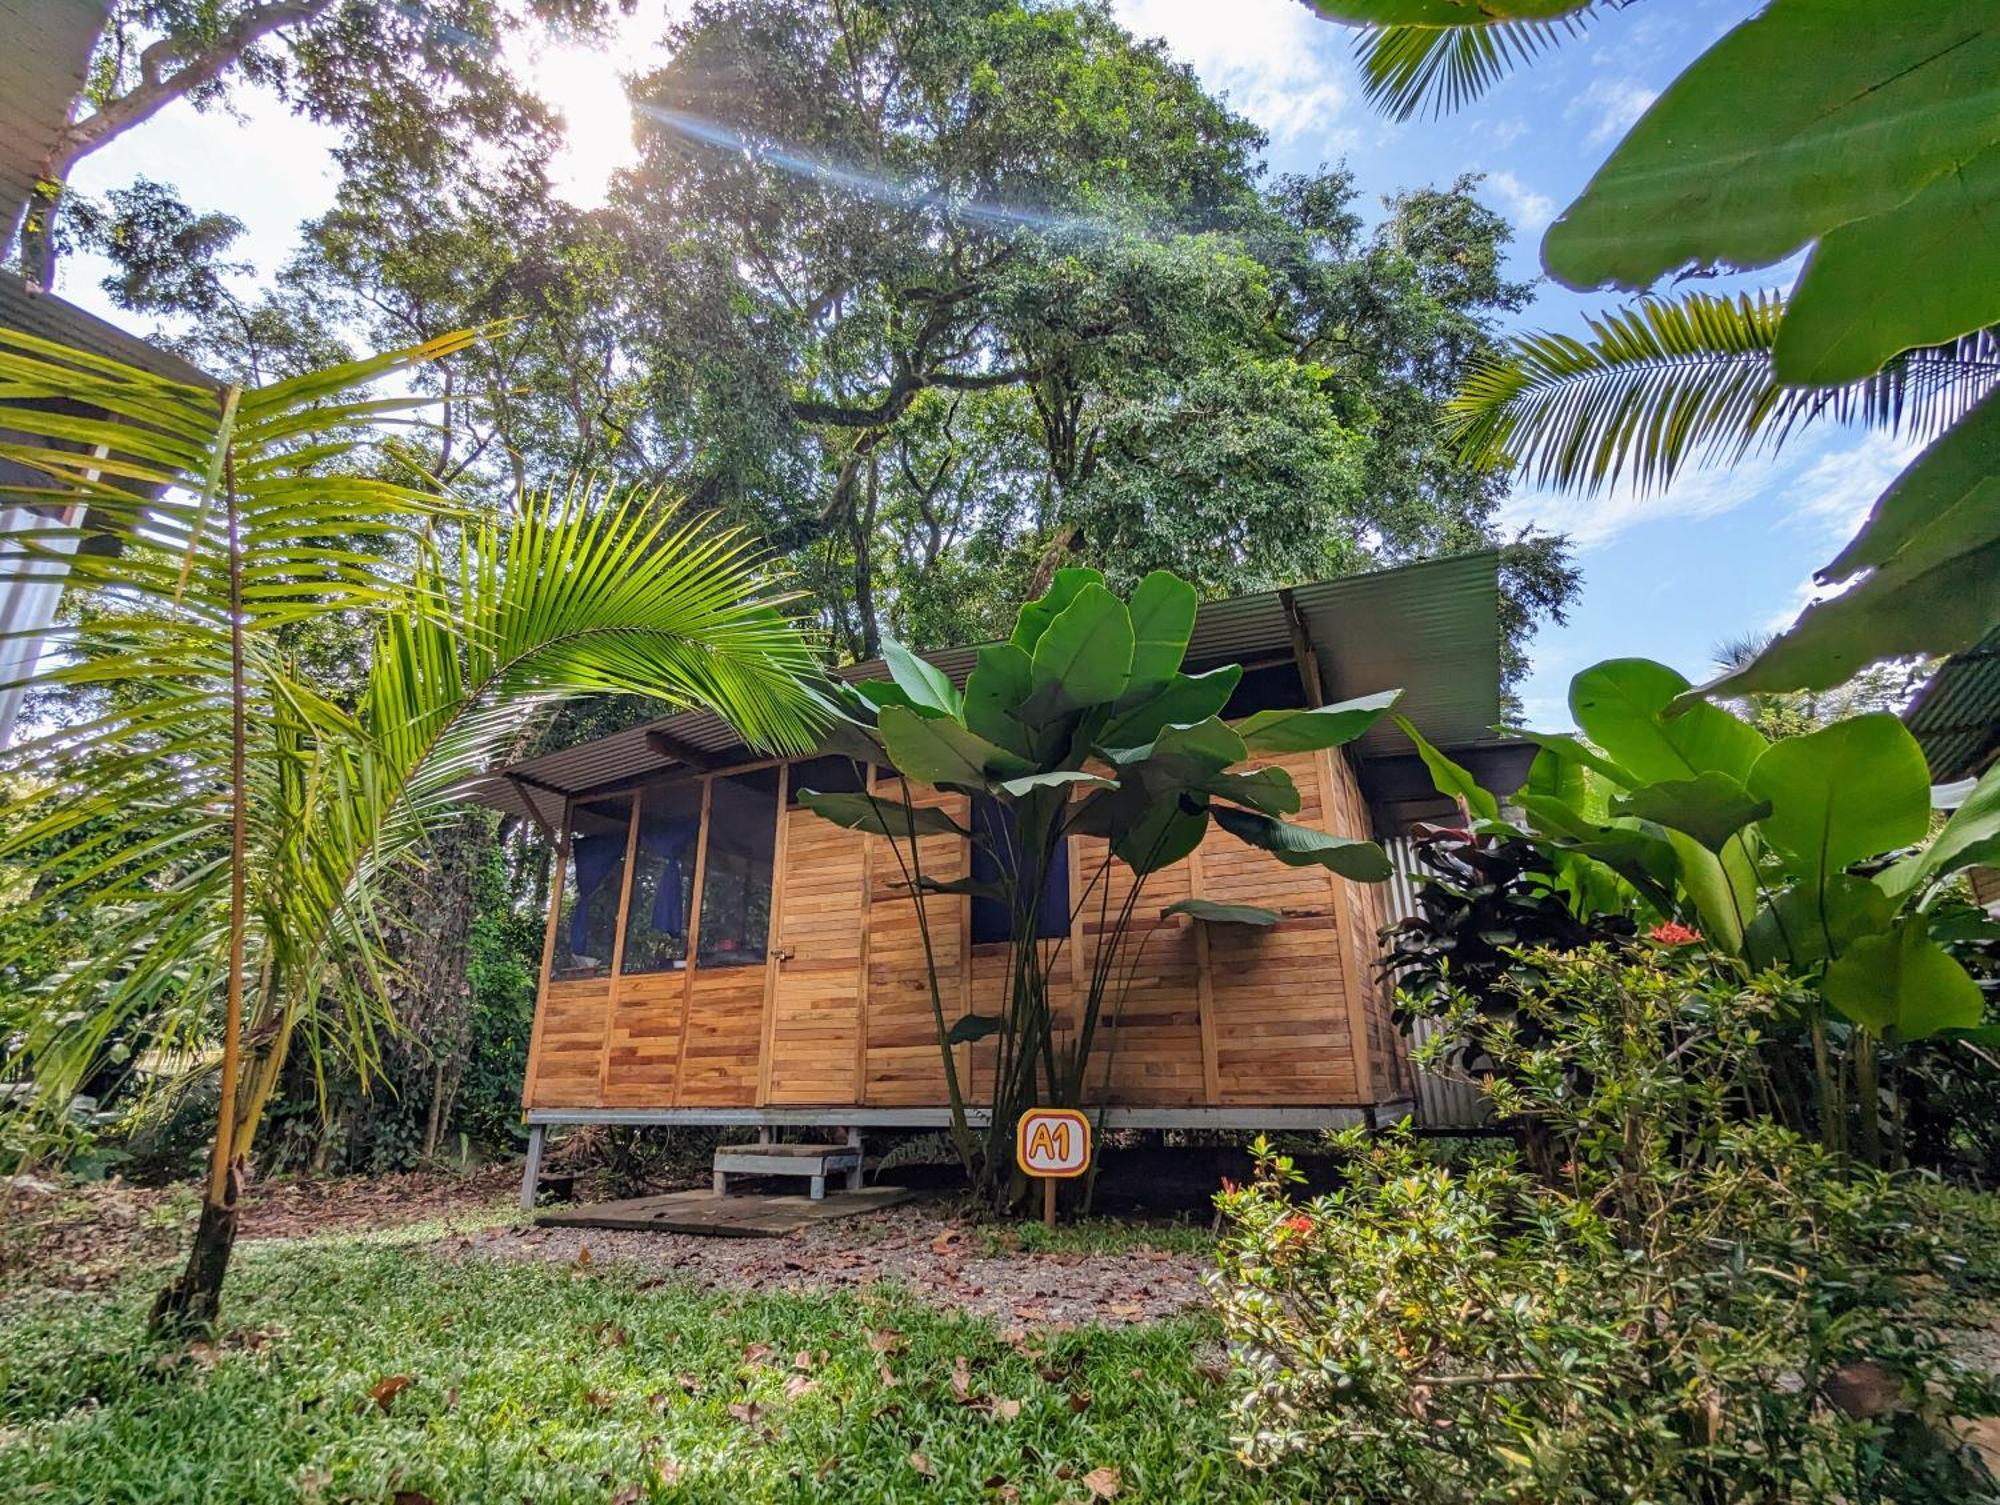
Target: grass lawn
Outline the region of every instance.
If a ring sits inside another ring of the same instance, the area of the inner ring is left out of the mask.
[[[905,1290],[752,1295],[672,1280],[604,1262],[568,1265],[439,1254],[435,1230],[250,1244],[238,1254],[218,1344],[157,1348],[142,1335],[157,1270],[131,1276],[109,1293],[21,1292],[0,1303],[0,1500],[434,1502],[532,1501],[1287,1500],[1324,1495],[1304,1473],[1247,1471],[1232,1459],[1215,1362],[1216,1330],[1203,1314],[1150,1325],[1024,1334],[927,1305]]]

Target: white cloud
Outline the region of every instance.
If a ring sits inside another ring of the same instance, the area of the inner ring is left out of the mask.
[[[1548,225],[1555,212],[1555,201],[1549,196],[1530,189],[1511,171],[1495,170],[1486,172],[1486,182],[1504,212],[1525,239],[1535,236]]]
[[[1595,79],[1565,110],[1565,119],[1591,118],[1588,140],[1592,143],[1603,143],[1623,134],[1652,104],[1658,96],[1658,90],[1645,87],[1628,78]]]
[[[1503,505],[1500,522],[1511,529],[1532,523],[1548,531],[1568,534],[1582,552],[1601,547],[1633,527],[1668,520],[1695,521],[1720,515],[1752,503],[1769,503],[1774,510],[1773,527],[1803,532],[1803,547],[1817,566],[1854,532],[1879,494],[1915,453],[1917,445],[1888,436],[1830,429],[1799,438],[1776,456],[1752,454],[1736,465],[1685,469],[1668,489],[1643,494],[1624,483],[1604,495],[1581,496],[1536,489],[1519,489]]]
[[[1320,20],[1295,0],[1240,0],[1224,5],[1209,0],[1113,0],[1118,21],[1141,38],[1163,38],[1174,57],[1191,65],[1208,88],[1226,93],[1232,107],[1260,125],[1279,144],[1315,137],[1324,146],[1342,150],[1356,145],[1360,136],[1352,123],[1341,120],[1352,100],[1343,29]]]

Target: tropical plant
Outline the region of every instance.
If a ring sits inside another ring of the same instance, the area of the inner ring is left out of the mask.
[[[2000,622],[2000,510],[1992,499],[2000,415],[1991,327],[2000,322],[2000,243],[1986,219],[2000,186],[2000,114],[1993,109],[1992,80],[2000,74],[2000,18],[1986,0],[1948,0],[1922,7],[1876,5],[1872,0],[1772,0],[1700,55],[1636,122],[1576,201],[1550,225],[1541,250],[1545,270],[1567,286],[1644,292],[1687,271],[1769,267],[1808,252],[1786,297],[1733,303],[1699,294],[1596,321],[1593,343],[1531,335],[1467,387],[1457,417],[1473,450],[1532,463],[1547,482],[1597,488],[1629,472],[1642,484],[1664,482],[1692,451],[1724,460],[1820,416],[1909,417],[1913,431],[1936,434],[1819,579],[1850,588],[1812,605],[1752,663],[1706,688],[1732,694],[1832,687],[1883,657],[1969,649]],[[1452,109],[1615,5],[1607,0],[1311,0],[1322,15],[1366,29],[1360,49],[1372,97],[1405,117],[1425,102]]]
[[[1429,826],[1415,830],[1411,846],[1422,872],[1415,889],[1416,913],[1382,930],[1385,954],[1379,968],[1396,983],[1398,1015],[1403,1021],[1438,1014],[1449,995],[1475,999],[1482,1013],[1532,1043],[1533,1025],[1520,1016],[1513,992],[1502,984],[1521,969],[1527,952],[1561,952],[1634,934],[1631,918],[1616,912],[1594,912],[1574,902],[1556,863],[1533,839],[1461,828]],[[1453,1066],[1469,1075],[1486,1075],[1497,1069],[1481,1030],[1458,1033],[1446,1053]]]
[[[158,1052],[217,1053],[221,1100],[202,1217],[187,1272],[160,1298],[162,1323],[211,1319],[228,1259],[245,1160],[290,1047],[337,1048],[366,1068],[393,1019],[375,899],[466,785],[556,697],[618,690],[713,706],[752,740],[790,750],[807,745],[816,716],[809,650],[776,610],[755,554],[740,537],[661,505],[653,494],[580,487],[532,501],[511,517],[463,514],[424,490],[367,473],[373,426],[424,399],[353,397],[354,388],[466,347],[469,333],[263,388],[204,390],[8,331],[0,340],[6,396],[59,405],[10,408],[5,456],[45,479],[9,493],[24,502],[90,508],[81,526],[52,526],[19,540],[29,559],[74,551],[70,582],[102,607],[33,672],[31,684],[117,690],[99,714],[43,732],[6,753],[8,767],[39,769],[39,784],[0,812],[0,860],[47,867],[38,897],[44,927],[62,924],[66,900],[106,918],[88,954],[46,981],[18,1049],[45,1107],[58,1113],[109,1037],[143,1020]],[[286,634],[334,611],[356,614],[374,642],[354,703],[338,704],[291,671]],[[17,951],[36,944],[32,923],[9,936]],[[61,863],[36,856],[71,836]]]
[[[1214,825],[1291,866],[1317,865],[1355,881],[1382,881],[1391,869],[1379,845],[1285,821],[1301,807],[1301,794],[1282,767],[1249,765],[1258,757],[1336,748],[1361,735],[1390,707],[1400,690],[1312,709],[1261,711],[1231,724],[1220,719],[1243,672],[1233,665],[1190,676],[1181,669],[1198,606],[1194,588],[1165,570],[1148,575],[1124,602],[1090,569],[1064,569],[1043,597],[1022,606],[1010,638],[982,647],[962,691],[941,671],[894,641],[885,646],[891,679],[840,687],[845,732],[863,756],[894,770],[902,794],[804,792],[800,801],[828,821],[889,839],[911,894],[967,894],[1003,905],[1010,922],[1009,984],[1003,1014],[945,1019],[925,904],[917,903],[956,1142],[969,1174],[1004,1205],[1021,1189],[1008,1183],[1014,1124],[1028,1106],[1086,1104],[1093,1044],[1107,1001],[1114,1011],[1139,956],[1131,925],[1148,876],[1190,855]],[[1088,916],[1096,936],[1078,1018],[1067,1044],[1058,1042],[1049,982],[1062,950],[1039,937],[1067,937],[1078,916]],[[997,1049],[985,1143],[975,1147],[952,1046],[991,1036]],[[1105,854],[1060,915],[1046,915],[1051,873],[1072,834],[1105,838]],[[920,837],[961,837],[989,861],[994,877],[940,877],[924,872]],[[1198,923],[1275,925],[1276,911],[1195,898],[1170,907]],[[938,806],[913,803],[912,785],[968,795],[975,804],[966,824]],[[1134,880],[1122,896],[1114,896],[1113,863],[1128,867]]]
[[[1665,665],[1632,659],[1600,662],[1574,677],[1570,710],[1586,739],[1529,733],[1541,747],[1517,801],[1526,826],[1502,820],[1493,804],[1476,829],[1536,841],[1550,857],[1634,909],[1698,932],[1708,948],[1755,970],[1775,967],[1815,982],[1815,995],[1850,1025],[1855,1110],[1865,1156],[1877,1157],[1877,1047],[1883,1038],[1902,1043],[1982,1026],[1984,1003],[1976,982],[1930,933],[1930,917],[1953,875],[2000,852],[2000,770],[1991,771],[1927,846],[1885,866],[1884,861],[1924,842],[1931,822],[1931,792],[1922,751],[1902,721],[1887,712],[1856,716],[1801,735],[1770,740],[1728,709],[1699,701],[1680,710],[1689,682]],[[1811,1006],[1804,1021],[1812,1038],[1822,1122],[1837,1145],[1846,1113],[1820,1010]],[[1426,748],[1433,769],[1448,760]]]
[[[1920,1179],[1861,1170],[1751,1111],[1763,1094],[1765,1039],[1793,1005],[1798,984],[1771,974],[1745,982],[1688,949],[1626,946],[1530,954],[1515,980],[1519,1013],[1539,1025],[1535,1046],[1496,1032],[1495,1111],[1541,1124],[1563,1163],[1554,1178],[1524,1176],[1510,1152],[1459,1153],[1452,1164],[1408,1135],[1346,1135],[1341,1188],[1308,1200],[1292,1162],[1260,1143],[1258,1179],[1217,1199],[1227,1221],[1215,1287],[1235,1369],[1233,1404],[1239,1446],[1257,1462],[1309,1450],[1346,1499],[1727,1502],[1988,1499],[1993,1480],[1949,1420],[2000,1411],[2000,1389],[1940,1342],[1935,1310],[1912,1311],[1920,1287],[1936,1298],[1964,1280],[1966,1247],[1988,1230],[1959,1221],[1955,1202]],[[1474,1024],[1481,1006],[1464,998],[1454,1023]]]

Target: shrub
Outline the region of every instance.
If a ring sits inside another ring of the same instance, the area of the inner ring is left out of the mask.
[[[1338,1497],[1369,1500],[1704,1501],[1974,1498],[1993,1481],[1949,1440],[1945,1417],[2000,1409],[1993,1387],[1952,1364],[1922,1306],[1967,1273],[1920,1182],[1847,1167],[1812,1142],[1742,1109],[1761,1093],[1758,1042],[1789,996],[1776,979],[1744,987],[1708,976],[1700,961],[1665,949],[1537,954],[1516,1002],[1544,1033],[1533,1048],[1512,1043],[1504,1025],[1488,1041],[1509,1071],[1494,1086],[1508,1113],[1542,1121],[1563,1159],[1555,1185],[1527,1176],[1504,1148],[1447,1165],[1407,1135],[1345,1137],[1345,1185],[1330,1196],[1297,1201],[1293,1166],[1261,1144],[1257,1180],[1221,1197],[1228,1224],[1215,1283],[1235,1366],[1239,1447],[1253,1463],[1304,1450],[1320,1456]]]

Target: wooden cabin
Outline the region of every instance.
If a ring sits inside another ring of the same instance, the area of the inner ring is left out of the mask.
[[[796,803],[799,789],[852,789],[879,775],[841,758],[757,759],[712,714],[674,716],[496,771],[478,796],[540,827],[559,847],[523,1101],[535,1144],[550,1123],[940,1126],[949,1114],[918,917],[888,843],[828,824]],[[1108,1000],[1093,1055],[1109,1127],[1312,1128],[1406,1116],[1416,1085],[1375,961],[1390,888],[1285,865],[1216,829],[1190,858],[1150,878],[1139,914],[1145,937],[1122,1007]],[[1212,603],[1201,609],[1186,662],[1191,673],[1234,662],[1246,670],[1227,717],[1403,687],[1401,709],[1432,740],[1471,761],[1494,755],[1500,710],[1497,561],[1489,552]],[[1280,758],[1304,797],[1298,820],[1344,835],[1393,836],[1411,816],[1440,810],[1406,740],[1387,719],[1348,749]],[[967,897],[923,899],[947,1015],[998,1012],[1007,960],[1006,914]],[[1189,896],[1277,908],[1285,918],[1267,930],[1162,914]],[[991,1042],[954,1046],[969,1103],[985,1102]],[[961,876],[972,858],[962,837],[924,838],[925,872]],[[1073,978],[1089,963],[1094,926],[1079,919],[1062,952]],[[1070,892],[1103,856],[1097,839],[1072,837]],[[974,659],[971,649],[929,655],[961,684]],[[964,795],[927,793],[966,824]]]

